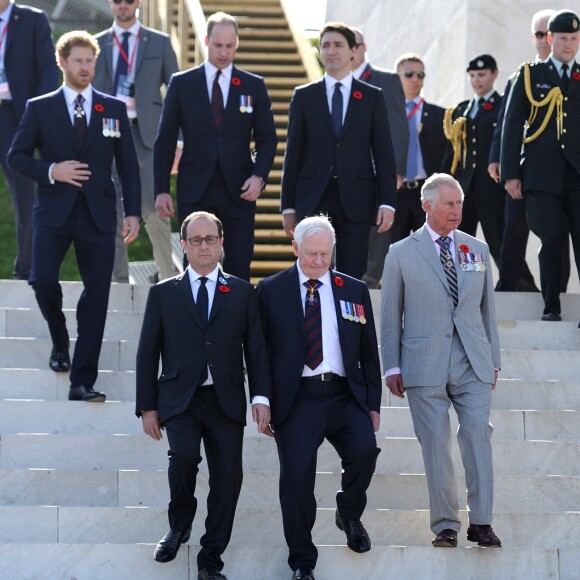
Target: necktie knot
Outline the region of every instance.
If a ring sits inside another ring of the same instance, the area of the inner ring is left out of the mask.
[[[406,104],[409,112],[416,106],[416,102],[413,100],[408,100]]]
[[[438,239],[438,240],[441,246],[445,248],[443,249],[449,250],[450,246],[451,238],[447,236],[443,236]]]
[[[78,107],[82,107],[84,103],[85,100],[82,94],[79,93],[76,98],[75,103],[76,106]]]
[[[123,39],[124,41],[128,41],[131,35],[131,32],[127,31],[125,31],[122,33]]]
[[[199,279],[201,286],[205,286],[206,282],[207,282],[208,278],[204,276],[203,276],[199,278]]]
[[[562,70],[563,74],[567,74],[568,68],[569,70],[569,65],[566,63],[565,62],[562,66]]]

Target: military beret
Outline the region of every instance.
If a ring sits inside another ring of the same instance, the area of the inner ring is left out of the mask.
[[[552,33],[571,33],[578,32],[580,20],[578,16],[573,12],[569,10],[560,10],[551,17],[548,23],[548,30]]]
[[[465,72],[469,72],[475,70],[482,70],[486,69],[497,70],[497,65],[496,60],[491,55],[487,54],[483,54],[475,57],[470,61],[468,66]]]

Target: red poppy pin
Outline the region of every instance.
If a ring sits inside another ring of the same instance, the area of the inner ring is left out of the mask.
[[[218,290],[223,293],[229,293],[230,291],[230,290],[229,286],[223,284],[218,286]]]
[[[334,278],[334,282],[336,286],[341,287],[344,285],[344,280],[339,276],[335,276]]]
[[[468,246],[465,244],[460,244],[459,246],[459,250],[464,253],[469,253],[469,246]]]
[[[231,83],[233,84],[231,85],[237,86],[241,85],[241,81],[240,79],[236,77],[232,77]]]
[[[368,70],[366,70],[361,76],[360,78],[364,80],[370,78],[372,73]]]
[[[96,112],[100,113],[104,112],[104,107],[100,103],[96,103],[93,108]]]
[[[572,74],[573,79],[576,80],[580,80],[580,72],[576,71],[575,70]]]
[[[482,108],[487,111],[491,110],[493,107],[493,105],[489,102],[484,102],[486,103],[482,104]]]
[[[357,100],[361,100],[363,97],[363,93],[359,91],[354,91],[352,94],[353,98]]]

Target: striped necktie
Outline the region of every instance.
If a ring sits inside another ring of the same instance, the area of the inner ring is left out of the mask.
[[[215,76],[212,88],[211,108],[214,120],[215,126],[219,128],[223,119],[224,113],[224,107],[223,94],[219,82],[219,78],[222,70],[218,69]]]
[[[321,364],[323,359],[322,336],[322,327],[320,299],[318,289],[322,284],[319,280],[311,279],[303,283],[307,290],[305,305],[305,324],[307,344],[307,350],[305,363],[309,368],[313,370]]]
[[[440,259],[444,269],[447,278],[448,284],[453,300],[454,306],[457,307],[458,301],[458,287],[457,274],[452,256],[450,250],[451,237],[444,236],[437,239],[436,242],[440,247]]]

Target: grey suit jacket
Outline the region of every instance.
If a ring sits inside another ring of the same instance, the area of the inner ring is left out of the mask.
[[[144,144],[147,148],[152,149],[158,128],[162,105],[161,86],[169,84],[170,76],[179,70],[175,53],[173,49],[168,35],[141,25],[138,48],[136,57],[135,82],[135,99],[137,112],[139,133]],[[96,64],[95,77],[92,84],[95,88],[111,95],[114,78],[113,48],[114,44],[113,30],[109,29],[100,33],[95,37],[99,44],[101,52]]]
[[[391,137],[395,154],[397,174],[404,176],[406,172],[406,168],[409,139],[408,123],[406,118],[405,99],[401,82],[398,74],[373,66],[369,64],[362,74],[359,80],[382,89],[385,102],[387,108]]]
[[[468,245],[468,251],[482,254],[486,265],[485,272],[465,271],[458,267],[458,259],[455,255],[458,283],[458,306],[454,307],[446,276],[437,251],[427,229],[424,227],[403,240],[392,245],[386,259],[383,279],[381,313],[381,350],[384,370],[400,366],[404,387],[440,386],[447,378],[454,327],[457,331],[474,372],[481,382],[492,384],[494,380],[494,368],[501,368],[500,349],[495,316],[492,275],[487,244],[458,230],[454,234],[456,253],[461,244]]]

